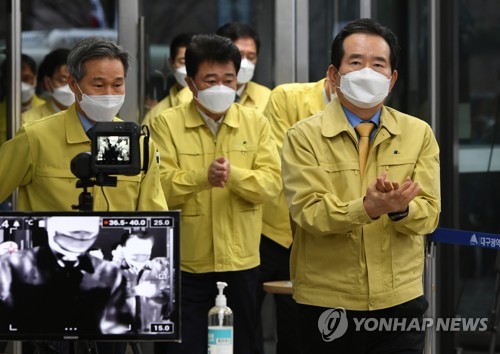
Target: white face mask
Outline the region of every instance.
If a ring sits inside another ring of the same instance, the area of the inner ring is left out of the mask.
[[[67,260],[76,260],[79,255],[85,253],[95,242],[98,236],[100,222],[98,217],[70,217],[66,218],[58,217],[52,217],[47,220],[48,245],[54,251],[63,254]]]
[[[181,67],[176,69],[174,69],[174,76],[178,84],[183,87],[187,86],[187,84],[185,80],[187,74],[185,65]]]
[[[346,99],[354,105],[360,108],[371,108],[382,102],[388,96],[391,79],[369,68],[363,68],[365,69],[350,72],[344,75],[341,75],[340,86],[339,88]]]
[[[233,89],[224,85],[215,85],[211,87],[204,90],[198,90],[198,96],[194,98],[205,108],[210,112],[217,114],[226,112],[234,101],[237,92]]]
[[[126,241],[126,246],[122,248],[124,257],[128,264],[133,266],[139,270],[143,268],[146,263],[147,263],[151,256],[153,243],[147,239],[141,239],[133,237]]]
[[[52,97],[63,106],[68,107],[75,102],[75,97],[74,93],[70,89],[68,84],[65,85],[57,88],[53,89]]]
[[[249,82],[253,77],[255,68],[255,64],[251,61],[245,58],[244,57],[241,61],[240,68],[237,75],[237,83],[240,84],[245,84]]]
[[[35,86],[32,85],[24,82],[21,82],[21,99],[22,103],[26,103],[30,101],[33,97],[35,92]]]
[[[120,109],[124,102],[125,95],[94,95],[90,96],[82,92],[78,84],[77,86],[82,94],[82,98],[79,104],[81,108],[90,119],[96,122],[111,122],[114,118]]]

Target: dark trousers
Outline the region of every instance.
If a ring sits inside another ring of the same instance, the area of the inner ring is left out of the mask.
[[[258,321],[256,353],[263,353],[263,339],[261,318],[260,318],[262,306],[266,294],[263,289],[263,283],[270,281],[283,280],[290,280],[289,261],[291,249],[287,249],[264,235],[261,238],[260,248],[261,264],[259,268],[259,283],[257,289],[257,315]],[[290,295],[284,295],[274,294],[274,300],[276,308],[276,354],[293,354],[300,353],[298,319],[298,311],[297,304]]]
[[[374,326],[381,319],[401,319],[406,319],[406,328],[410,329],[409,325],[412,318],[416,318],[422,328],[422,317],[428,306],[427,300],[423,296],[387,309],[371,311],[344,311],[348,321],[344,323],[340,320],[338,313],[330,316],[329,329],[321,333],[318,327],[325,317],[319,318],[328,308],[318,307],[299,304],[300,329],[302,336],[301,354],[333,354],[337,353],[362,354],[422,354],[425,342],[425,331],[416,330],[401,331],[373,330],[373,328],[385,328]],[[367,325],[359,326],[360,330],[356,331],[356,323],[355,318],[358,324],[361,319],[366,319]],[[347,331],[338,337],[328,335],[332,333],[342,334],[341,328],[345,329],[347,324]],[[328,338],[325,341],[324,336]]]
[[[225,281],[228,285],[224,292],[227,299],[227,305],[233,311],[234,319],[234,354],[253,354],[253,349],[255,345],[256,307],[255,289],[258,281],[258,267],[249,270],[226,272],[216,272],[197,274],[182,272],[181,277],[181,333],[182,343],[167,343],[167,354],[206,354],[208,350],[208,312],[215,304],[215,299],[218,292],[216,285],[216,281]]]

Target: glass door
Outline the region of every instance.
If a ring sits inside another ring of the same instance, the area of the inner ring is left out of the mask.
[[[11,12],[10,9],[10,3],[6,1],[0,2],[0,82],[0,145],[8,139],[8,122],[7,115],[8,97],[9,87],[8,68],[9,62],[7,61],[8,55],[7,45],[10,34],[9,25],[10,22],[9,17]]]
[[[500,28],[500,2],[492,0],[477,1],[455,0],[455,11],[458,30],[456,34],[458,59],[456,63],[457,67],[457,115],[451,118],[456,128],[456,143],[458,147],[458,178],[459,194],[456,199],[458,207],[458,225],[459,229],[500,234],[500,223],[498,201],[500,197],[500,119],[500,65],[498,59],[500,55],[500,39],[497,34]],[[490,243],[487,248],[462,247],[454,253],[459,266],[457,283],[459,287],[456,315],[465,317],[496,318],[492,305],[500,296],[497,288],[500,271],[500,247]],[[456,336],[456,346],[466,349],[473,348],[488,350],[491,340],[491,333],[467,332]],[[496,339],[498,352],[500,340]]]
[[[168,66],[168,59],[170,55],[170,43],[175,36],[181,33],[213,33],[221,26],[226,23],[235,21],[247,23],[256,31],[260,38],[261,44],[255,75],[253,81],[272,88],[274,82],[273,78],[274,14],[274,5],[273,1],[259,0],[255,1],[243,0],[238,1],[224,0],[201,1],[193,0],[185,0],[180,2],[175,0],[149,0],[142,3],[142,14],[145,19],[145,37],[147,54],[145,79],[146,85],[146,104],[148,108],[165,97],[174,81],[172,69]]]

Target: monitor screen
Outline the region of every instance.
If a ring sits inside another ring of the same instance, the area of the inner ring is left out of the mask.
[[[79,339],[84,340],[131,340],[178,341],[180,337],[180,324],[179,211],[162,212],[102,212],[58,213],[28,212],[0,213],[0,340],[10,340]]]
[[[110,136],[96,136],[97,142],[97,150],[96,163],[99,164],[111,165],[118,164],[130,164],[130,136],[126,135],[112,135]]]

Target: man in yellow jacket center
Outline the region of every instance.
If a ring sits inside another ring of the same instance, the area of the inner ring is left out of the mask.
[[[166,198],[171,207],[181,209],[182,328],[183,344],[168,349],[170,353],[203,354],[207,352],[207,313],[214,304],[217,292],[216,281],[226,281],[229,285],[226,291],[228,305],[234,312],[234,347],[236,353],[253,353],[255,338],[256,298],[255,293],[258,277],[259,245],[262,222],[262,203],[276,196],[281,186],[279,158],[275,145],[272,140],[267,119],[255,109],[246,108],[234,102],[236,91],[236,74],[239,68],[241,59],[239,50],[229,39],[215,35],[199,35],[194,37],[186,51],[187,83],[194,96],[192,101],[165,111],[150,122],[152,137],[158,144],[161,155],[161,178]]]

